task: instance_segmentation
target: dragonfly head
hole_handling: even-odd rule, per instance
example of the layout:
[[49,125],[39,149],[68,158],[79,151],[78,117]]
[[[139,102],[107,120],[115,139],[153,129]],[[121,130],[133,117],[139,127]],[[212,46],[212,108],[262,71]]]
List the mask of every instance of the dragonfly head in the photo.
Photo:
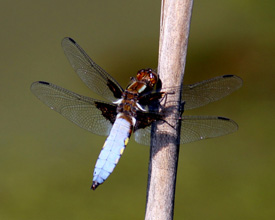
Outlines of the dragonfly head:
[[142,82],[146,84],[146,86],[148,86],[151,90],[157,82],[158,80],[158,76],[156,72],[155,72],[150,68],[146,69],[140,69],[142,70],[138,71],[137,76],[137,80]]

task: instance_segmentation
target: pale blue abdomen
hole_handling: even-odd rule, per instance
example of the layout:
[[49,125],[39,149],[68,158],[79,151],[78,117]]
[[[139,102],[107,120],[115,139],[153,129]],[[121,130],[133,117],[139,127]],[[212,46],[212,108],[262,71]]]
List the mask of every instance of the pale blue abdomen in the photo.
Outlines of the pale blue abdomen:
[[106,141],[105,142],[97,161],[95,167],[93,175],[93,182],[92,189],[94,189],[99,185],[103,183],[113,171],[121,156],[128,142],[130,135],[131,135],[132,125],[129,121],[123,118],[117,118]]

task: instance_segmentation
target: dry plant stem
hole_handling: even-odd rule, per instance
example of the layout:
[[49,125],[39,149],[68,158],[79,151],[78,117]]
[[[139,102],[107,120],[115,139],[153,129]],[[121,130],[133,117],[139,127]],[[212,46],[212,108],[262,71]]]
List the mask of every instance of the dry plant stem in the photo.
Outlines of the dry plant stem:
[[[175,94],[167,96],[165,103],[165,112],[168,118],[165,119],[170,125],[166,123],[157,123],[152,139],[150,157],[148,176],[147,199],[145,219],[150,220],[154,219],[167,220],[173,219],[175,194],[176,177],[177,169],[179,146],[179,133],[180,125],[175,118],[173,114],[178,112],[181,95],[180,90],[174,90]],[[160,27],[160,37],[159,52],[158,71],[163,88],[181,88],[185,65],[189,32],[193,1],[191,0],[162,0]]]

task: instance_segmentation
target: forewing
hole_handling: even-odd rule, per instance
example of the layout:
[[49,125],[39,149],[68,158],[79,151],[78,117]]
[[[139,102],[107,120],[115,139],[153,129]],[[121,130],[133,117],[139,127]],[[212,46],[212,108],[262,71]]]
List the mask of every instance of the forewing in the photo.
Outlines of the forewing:
[[200,107],[212,102],[216,101],[230,94],[241,87],[242,85],[242,79],[234,75],[224,75],[207,80],[197,83],[190,85],[185,85],[183,86],[182,95],[182,101],[185,101],[184,108],[184,110],[192,109]]
[[81,127],[95,134],[108,136],[112,126],[112,122],[102,115],[102,111],[97,108],[97,103],[105,104],[110,109],[115,110],[116,106],[111,104],[105,103],[88,97],[82,96],[50,83],[39,81],[40,82],[35,82],[31,85],[31,89],[32,93],[40,99],[44,103],[52,109],[56,111],[69,120]]
[[[227,118],[215,116],[185,116],[180,120],[182,121],[181,128],[180,144],[184,144],[205,139],[217,137],[229,134],[234,132],[238,130],[238,125],[232,120]],[[143,129],[138,129],[135,133],[135,140],[139,143],[145,145],[150,145],[151,133],[151,125]]]
[[112,102],[116,101],[117,99],[121,98],[123,90],[116,80],[112,77],[92,60],[85,52],[73,39],[69,38],[64,38],[62,41],[62,47],[66,56],[71,64],[75,71],[84,83],[94,92]]

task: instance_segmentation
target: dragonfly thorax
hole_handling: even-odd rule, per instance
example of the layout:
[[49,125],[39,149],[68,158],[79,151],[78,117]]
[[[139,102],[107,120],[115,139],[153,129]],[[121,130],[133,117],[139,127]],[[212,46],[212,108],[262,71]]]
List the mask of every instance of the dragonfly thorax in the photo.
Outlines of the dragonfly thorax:
[[122,97],[119,102],[118,104],[117,111],[118,115],[120,113],[122,113],[131,117],[136,117],[136,112],[139,110],[143,110],[138,103],[138,101],[139,93],[135,92],[132,92],[127,89],[127,90],[124,91]]

